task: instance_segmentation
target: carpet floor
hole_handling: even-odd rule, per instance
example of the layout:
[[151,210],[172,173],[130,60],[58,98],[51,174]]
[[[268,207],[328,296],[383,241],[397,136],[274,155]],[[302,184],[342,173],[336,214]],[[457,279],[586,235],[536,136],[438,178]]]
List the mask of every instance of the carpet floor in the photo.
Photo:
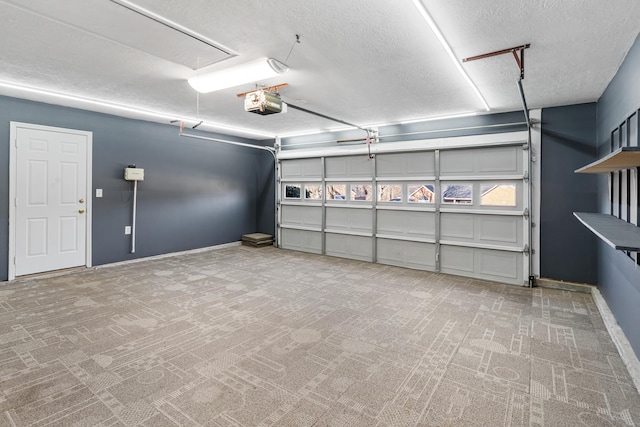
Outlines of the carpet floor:
[[420,271],[276,249],[236,247],[84,271],[56,277],[21,281],[0,287],[0,426],[527,426],[640,426],[640,398],[590,295],[539,288],[530,289]]

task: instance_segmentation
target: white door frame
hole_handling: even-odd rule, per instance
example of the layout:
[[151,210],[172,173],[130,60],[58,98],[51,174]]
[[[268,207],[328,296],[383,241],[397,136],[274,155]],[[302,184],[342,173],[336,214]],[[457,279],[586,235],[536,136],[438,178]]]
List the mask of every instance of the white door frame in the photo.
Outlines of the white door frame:
[[53,132],[61,132],[84,136],[87,138],[86,181],[87,185],[86,208],[87,212],[86,227],[85,266],[92,267],[92,199],[93,195],[92,180],[92,132],[63,128],[54,127],[11,121],[10,126],[9,171],[9,222],[8,279],[10,281],[15,279],[16,268],[15,264],[16,234],[16,207],[17,163],[17,133],[19,128]]

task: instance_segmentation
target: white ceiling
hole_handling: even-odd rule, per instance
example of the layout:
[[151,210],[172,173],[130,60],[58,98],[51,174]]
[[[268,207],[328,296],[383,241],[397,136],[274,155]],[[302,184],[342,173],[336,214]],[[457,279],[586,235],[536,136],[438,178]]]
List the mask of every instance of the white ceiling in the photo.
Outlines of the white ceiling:
[[[188,118],[273,135],[282,135],[342,127],[338,124],[291,108],[286,114],[261,116],[244,112],[242,100],[235,95],[256,88],[255,83],[197,96],[186,80],[211,63],[214,68],[267,56],[287,63],[291,70],[283,76],[257,83],[264,85],[289,83],[281,92],[285,101],[362,126],[473,112],[485,112],[481,102],[465,82],[411,0],[324,0],[320,1],[278,0],[266,1],[154,0],[0,0],[0,94],[169,123],[170,118]],[[422,0],[459,59],[531,42],[525,53],[526,74],[523,84],[529,107],[534,108],[595,101],[601,96],[640,31],[640,1],[634,0],[599,1],[595,0],[475,0]],[[462,64],[494,112],[518,110],[522,107],[516,84],[519,71],[511,54]],[[122,7],[122,2],[138,6],[208,40],[208,45]],[[73,100],[41,92],[24,92],[24,86],[163,114],[156,119],[136,111]],[[243,131],[222,130],[226,133],[246,135]],[[301,44],[295,44],[295,34],[300,34]]]

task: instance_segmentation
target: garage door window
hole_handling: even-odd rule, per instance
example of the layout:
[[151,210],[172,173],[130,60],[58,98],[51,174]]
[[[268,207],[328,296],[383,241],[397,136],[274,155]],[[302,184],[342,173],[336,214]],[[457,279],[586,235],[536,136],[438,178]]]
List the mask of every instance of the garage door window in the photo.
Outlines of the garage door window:
[[351,196],[350,200],[355,201],[372,201],[372,186],[364,184],[351,184],[350,188],[350,192]]
[[434,203],[435,195],[435,189],[434,185],[430,184],[410,184],[407,186],[408,200],[409,203]]
[[451,184],[447,185],[444,185],[442,191],[442,204],[473,204],[473,186],[470,184]]
[[378,202],[394,202],[401,203],[403,200],[403,193],[401,185],[393,184],[381,184],[377,186],[378,192]]
[[305,199],[308,200],[321,200],[322,198],[322,185],[310,184],[306,185],[305,186]]
[[301,191],[301,185],[299,184],[286,184],[285,187],[285,199],[300,199]]
[[333,185],[327,185],[327,189],[326,193],[327,197],[327,200],[337,200],[342,201],[346,200],[346,184],[335,184]]
[[480,186],[481,200],[481,205],[488,206],[516,206],[516,184],[505,184],[483,184]]

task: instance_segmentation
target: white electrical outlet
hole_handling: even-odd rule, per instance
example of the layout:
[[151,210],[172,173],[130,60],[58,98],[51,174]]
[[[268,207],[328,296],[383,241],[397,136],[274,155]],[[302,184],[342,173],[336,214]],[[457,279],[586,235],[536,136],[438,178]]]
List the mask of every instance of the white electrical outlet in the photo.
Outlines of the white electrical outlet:
[[102,198],[103,196],[103,190],[101,189],[96,189],[96,198]]
[[132,227],[130,226],[125,226],[125,235],[130,235],[132,232]]

